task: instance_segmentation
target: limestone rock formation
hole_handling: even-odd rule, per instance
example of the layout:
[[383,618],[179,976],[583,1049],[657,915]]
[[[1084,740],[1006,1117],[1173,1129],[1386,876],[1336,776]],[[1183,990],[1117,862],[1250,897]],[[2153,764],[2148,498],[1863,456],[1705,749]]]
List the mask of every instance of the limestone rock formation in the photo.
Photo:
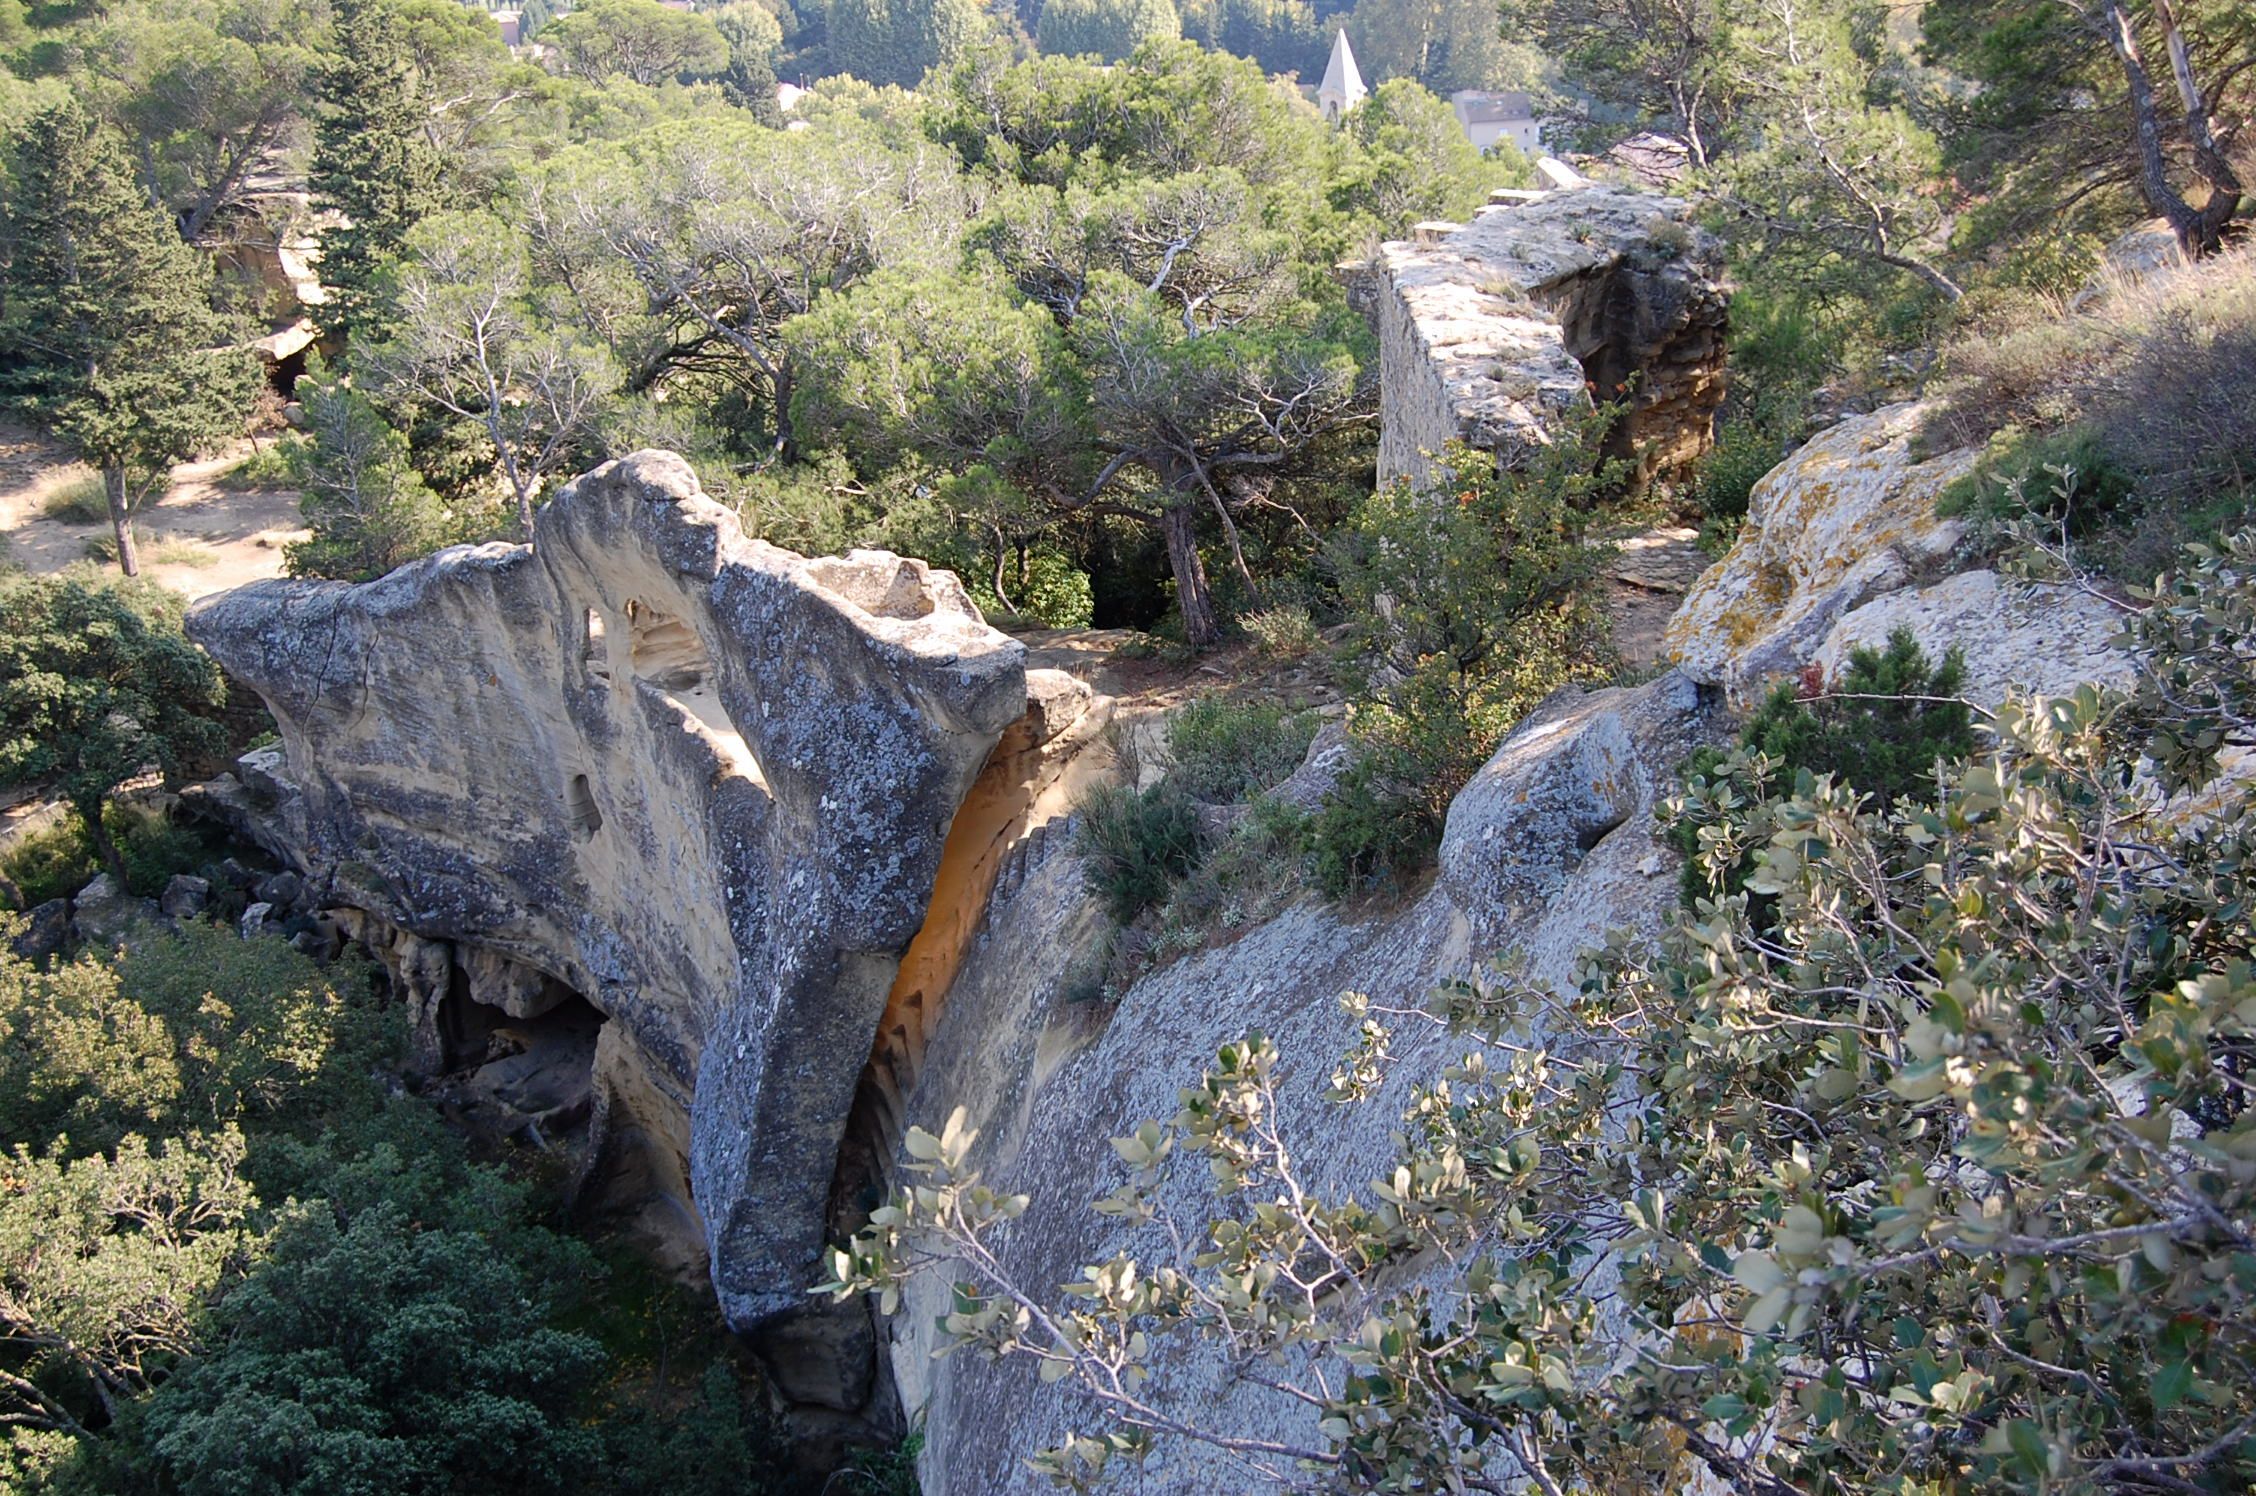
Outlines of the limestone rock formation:
[[1432,455],[1454,440],[1494,453],[1509,465],[1550,441],[1572,413],[1589,409],[1592,393],[1628,406],[1611,440],[1616,455],[1633,456],[1642,477],[1679,470],[1707,449],[1724,388],[1725,299],[1720,246],[1692,223],[1684,200],[1589,184],[1550,192],[1502,194],[1467,225],[1420,225],[1417,238],[1383,246],[1373,315],[1381,350],[1381,482],[1427,474]]
[[436,1008],[467,996],[522,1018],[554,1000],[549,983],[588,999],[605,1019],[590,1059],[597,1131],[611,1151],[638,1140],[648,1187],[703,1231],[724,1313],[742,1327],[798,1306],[815,1264],[840,1137],[901,957],[922,924],[957,805],[1028,700],[1021,646],[986,627],[952,576],[882,552],[812,562],[747,537],[678,457],[644,452],[601,467],[569,486],[538,516],[533,544],[450,549],[369,584],[269,581],[206,600],[190,613],[189,632],[274,711],[283,751],[245,764],[245,781],[216,793],[304,873],[315,903],[362,912],[358,933],[382,949],[411,1001]]
[[1670,658],[1698,681],[1725,686],[1736,700],[1757,694],[1765,682],[1810,664],[1836,623],[1855,608],[1941,568],[1961,537],[1961,527],[1935,515],[1935,499],[1975,461],[1970,450],[1926,457],[1915,446],[1926,407],[1908,402],[1844,421],[1813,438],[1755,485],[1745,525],[1731,551],[1696,583],[1669,625],[1664,642]]
[[1989,570],[1970,570],[1928,587],[1886,593],[1843,617],[1828,634],[1812,658],[1829,679],[1837,677],[1856,647],[1881,647],[1896,628],[1908,628],[1930,659],[1939,660],[1950,648],[1960,649],[1966,664],[1965,696],[1983,706],[1994,706],[2012,692],[2045,696],[2067,694],[2083,683],[2128,688],[2136,676],[2131,656],[2117,641],[2126,615],[2120,605],[2069,587],[2017,582]]
[[[1455,1058],[1455,1042],[1411,1024],[1400,1029],[1393,1089],[1365,1106],[1341,1107],[1321,1099],[1333,1061],[1353,1044],[1357,1025],[1336,999],[1354,989],[1381,1003],[1407,1002],[1509,947],[1522,953],[1534,978],[1565,987],[1581,951],[1617,927],[1654,931],[1676,902],[1675,858],[1658,836],[1650,812],[1678,759],[1715,726],[1696,686],[1675,672],[1641,688],[1561,693],[1518,728],[1449,815],[1441,881],[1408,907],[1376,918],[1310,899],[1237,939],[1142,978],[1113,1005],[1090,999],[1082,978],[1108,929],[1069,841],[1037,845],[1022,876],[1001,885],[961,966],[906,1106],[910,1118],[934,1127],[959,1103],[981,1131],[974,1158],[991,1184],[1034,1196],[1027,1214],[999,1241],[1011,1267],[1029,1283],[1063,1283],[1120,1248],[1163,1254],[1160,1226],[1129,1232],[1088,1206],[1123,1177],[1109,1141],[1145,1118],[1169,1118],[1218,1043],[1257,1028],[1273,1037],[1290,1064],[1283,1119],[1322,1187],[1359,1188],[1388,1164],[1407,1084]],[[931,1330],[947,1290],[944,1274],[918,1283],[890,1328],[892,1365],[906,1413],[923,1418],[928,1441],[920,1472],[927,1496],[1010,1496],[1046,1488],[1023,1464],[1026,1452],[1101,1421],[1068,1383],[1045,1386],[1025,1363],[994,1365],[968,1353],[933,1360]],[[1172,1346],[1160,1373],[1168,1401],[1225,1434],[1298,1440],[1308,1435],[1308,1410],[1248,1382],[1218,1358]],[[1142,1496],[1237,1496],[1251,1486],[1244,1472],[1199,1446],[1166,1440],[1148,1464],[1113,1477],[1112,1488]],[[1202,1169],[1178,1172],[1180,1214],[1196,1219],[1206,1197]]]
[[1838,678],[1856,647],[1881,647],[1896,628],[1908,628],[1932,660],[1955,647],[1965,656],[1967,698],[1989,707],[2013,691],[2056,695],[2085,683],[2128,685],[2132,663],[2117,641],[2124,613],[2116,604],[2076,588],[2014,581],[1984,568],[1948,574],[1963,526],[1935,514],[1936,499],[1975,459],[1971,450],[1925,455],[1916,441],[1927,407],[1908,402],[1846,421],[1816,436],[1755,485],[1745,526],[1733,548],[1695,584],[1668,627],[1664,642],[1671,658],[1696,680],[1722,686],[1742,704],[1759,695],[1769,682],[1813,666],[1827,679]]

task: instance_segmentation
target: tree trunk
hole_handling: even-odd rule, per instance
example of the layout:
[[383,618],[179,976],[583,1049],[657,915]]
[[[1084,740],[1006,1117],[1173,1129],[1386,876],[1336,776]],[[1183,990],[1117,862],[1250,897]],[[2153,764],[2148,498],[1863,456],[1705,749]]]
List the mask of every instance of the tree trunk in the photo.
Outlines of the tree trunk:
[[[520,540],[529,544],[533,538],[533,509],[530,496],[531,482],[523,473],[514,451],[509,444],[497,418],[489,414],[485,422],[490,438],[495,444],[506,480],[510,486],[514,497]],[[494,395],[491,409],[499,410],[499,392]]]
[[75,806],[90,842],[104,868],[115,882],[120,893],[126,892],[126,874],[122,856],[103,823],[101,802],[97,801],[90,807],[83,804]]
[[2151,209],[2168,221],[2183,253],[2189,260],[2201,257],[2215,247],[2216,232],[2170,183],[2156,96],[2129,13],[2120,0],[2105,0],[2102,13],[2110,42],[2124,71],[2135,128],[2141,190]]
[[105,469],[103,477],[118,559],[122,574],[128,578],[140,576],[140,567],[131,516],[127,504],[125,471],[122,466]]
[[794,382],[789,364],[778,367],[772,382],[774,410],[773,415],[777,453],[784,461],[796,461],[800,455],[791,418],[790,403],[793,397]]
[[1206,648],[1219,640],[1220,633],[1210,587],[1197,546],[1194,505],[1180,501],[1162,510],[1161,526],[1177,589],[1179,607],[1183,618],[1186,642],[1195,648]]

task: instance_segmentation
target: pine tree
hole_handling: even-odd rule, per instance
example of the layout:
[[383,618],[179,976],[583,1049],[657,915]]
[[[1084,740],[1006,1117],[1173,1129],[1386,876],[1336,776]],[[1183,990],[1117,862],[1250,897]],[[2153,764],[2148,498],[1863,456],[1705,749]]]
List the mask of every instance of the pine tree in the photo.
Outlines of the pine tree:
[[310,536],[284,547],[289,575],[362,581],[375,578],[446,543],[447,515],[438,498],[409,462],[406,440],[387,423],[371,401],[339,380],[305,379],[298,386],[311,441],[294,448],[293,467]]
[[0,398],[56,435],[104,479],[120,568],[130,577],[138,572],[132,514],[165,483],[173,464],[207,453],[241,430],[259,378],[253,355],[230,344],[231,324],[214,310],[212,268],[140,190],[119,137],[68,100],[36,116],[24,131],[17,198],[8,208],[7,237],[16,247],[0,300]]
[[915,88],[930,68],[952,65],[983,37],[990,24],[976,0],[833,0],[827,11],[833,60],[841,69],[869,82]]
[[340,215],[344,222],[324,232],[320,271],[329,298],[324,318],[331,333],[361,332],[376,315],[370,290],[378,262],[398,248],[410,227],[446,204],[442,164],[427,135],[409,41],[389,0],[340,0],[335,12],[336,56],[319,81],[320,112],[310,176],[315,203]]

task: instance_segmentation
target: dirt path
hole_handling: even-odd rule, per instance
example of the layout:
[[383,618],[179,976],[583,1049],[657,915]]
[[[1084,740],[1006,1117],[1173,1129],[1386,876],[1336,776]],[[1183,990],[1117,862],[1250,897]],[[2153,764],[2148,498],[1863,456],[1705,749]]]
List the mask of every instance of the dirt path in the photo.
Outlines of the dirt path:
[[[144,574],[193,598],[283,573],[282,544],[304,534],[295,491],[230,491],[215,481],[251,452],[246,440],[215,459],[176,467],[166,493],[140,514],[135,529],[144,561]],[[85,470],[68,462],[56,448],[18,426],[0,427],[0,535],[6,560],[37,574],[52,573],[88,559],[87,542],[108,536],[107,522],[84,524],[43,516],[42,507],[53,494],[85,475]],[[181,559],[161,560],[156,553],[170,541],[179,549]]]
[[1689,588],[1714,560],[1698,547],[1698,531],[1683,526],[1662,526],[1618,539],[1619,551],[1606,575],[1607,605],[1613,621],[1615,646],[1629,668],[1643,670],[1660,663],[1664,630]]

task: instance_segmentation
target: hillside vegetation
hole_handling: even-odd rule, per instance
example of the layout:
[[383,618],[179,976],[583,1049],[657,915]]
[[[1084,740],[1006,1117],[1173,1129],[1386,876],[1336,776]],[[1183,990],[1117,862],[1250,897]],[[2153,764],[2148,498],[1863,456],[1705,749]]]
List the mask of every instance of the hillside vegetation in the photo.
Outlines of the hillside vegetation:
[[[2246,750],[2256,747],[2256,11],[2234,0],[929,0],[535,1],[512,49],[488,6],[449,0],[0,0],[0,404],[86,472],[55,503],[109,534],[66,576],[0,575],[0,789],[63,802],[69,818],[0,865],[0,1490],[163,1494],[914,1491],[918,1409],[799,1425],[703,1296],[570,1216],[546,1147],[475,1143],[399,1082],[403,1006],[358,956],[326,962],[239,924],[244,887],[109,938],[69,938],[64,906],[213,882],[231,849],[130,798],[207,772],[259,729],[141,567],[135,528],[179,464],[273,433],[246,476],[304,494],[290,576],[365,583],[459,542],[526,541],[573,476],[645,447],[674,449],[753,536],[808,554],[884,546],[952,570],[999,625],[1124,631],[1186,672],[1283,659],[1336,687],[1340,723],[1221,692],[1167,727],[1173,774],[1083,796],[1075,851],[1111,941],[1075,992],[1089,1024],[1139,976],[1308,900],[1379,910],[1427,887],[1453,803],[1514,727],[1562,688],[1636,682],[1608,638],[1613,538],[1696,525],[1718,546],[1745,524],[1751,488],[1812,433],[1897,399],[1924,398],[1927,447],[1980,453],[1940,505],[1968,525],[1955,557],[2084,589],[2123,613],[2136,684],[1976,709],[1954,652],[1901,637],[1783,686],[1671,779],[1684,899],[1671,924],[1590,954],[1578,991],[1526,982],[1512,957],[1408,1010],[1345,998],[1361,1038],[1349,1054],[1295,1055],[1248,1031],[1115,1148],[1125,1177],[1049,1183],[1180,1250],[1088,1262],[1068,1287],[1016,1277],[992,1250],[1029,1203],[980,1179],[961,1122],[907,1131],[912,1187],[840,1230],[821,1290],[892,1309],[919,1273],[960,1278],[938,1333],[1081,1396],[1086,1430],[1027,1456],[1061,1488],[1091,1489],[1167,1440],[1237,1464],[1249,1487],[1391,1492],[1671,1490],[1692,1473],[1754,1496],[2242,1492],[2256,1477],[2256,1002]],[[1537,180],[1519,151],[1473,149],[1444,94],[1529,89],[1556,150],[1617,178],[1631,137],[1730,256],[1730,386],[1710,454],[1681,484],[1636,492],[1610,444],[1613,388],[1518,470],[1453,449],[1428,487],[1376,484],[1380,355],[1357,298],[1375,246]],[[1288,1076],[1372,1106],[1403,1034],[1436,1028],[1463,1058],[1423,1076],[1367,1189],[1324,1192],[1275,1120]],[[1165,1355],[1191,1344],[1278,1385],[1308,1416],[1300,1441],[1252,1446],[1166,1399]],[[1375,87],[1335,126],[1311,89],[1343,27]],[[1338,770],[1297,801],[1279,793],[1314,742]],[[1165,1183],[1194,1153],[1214,1192],[1192,1210]]]

